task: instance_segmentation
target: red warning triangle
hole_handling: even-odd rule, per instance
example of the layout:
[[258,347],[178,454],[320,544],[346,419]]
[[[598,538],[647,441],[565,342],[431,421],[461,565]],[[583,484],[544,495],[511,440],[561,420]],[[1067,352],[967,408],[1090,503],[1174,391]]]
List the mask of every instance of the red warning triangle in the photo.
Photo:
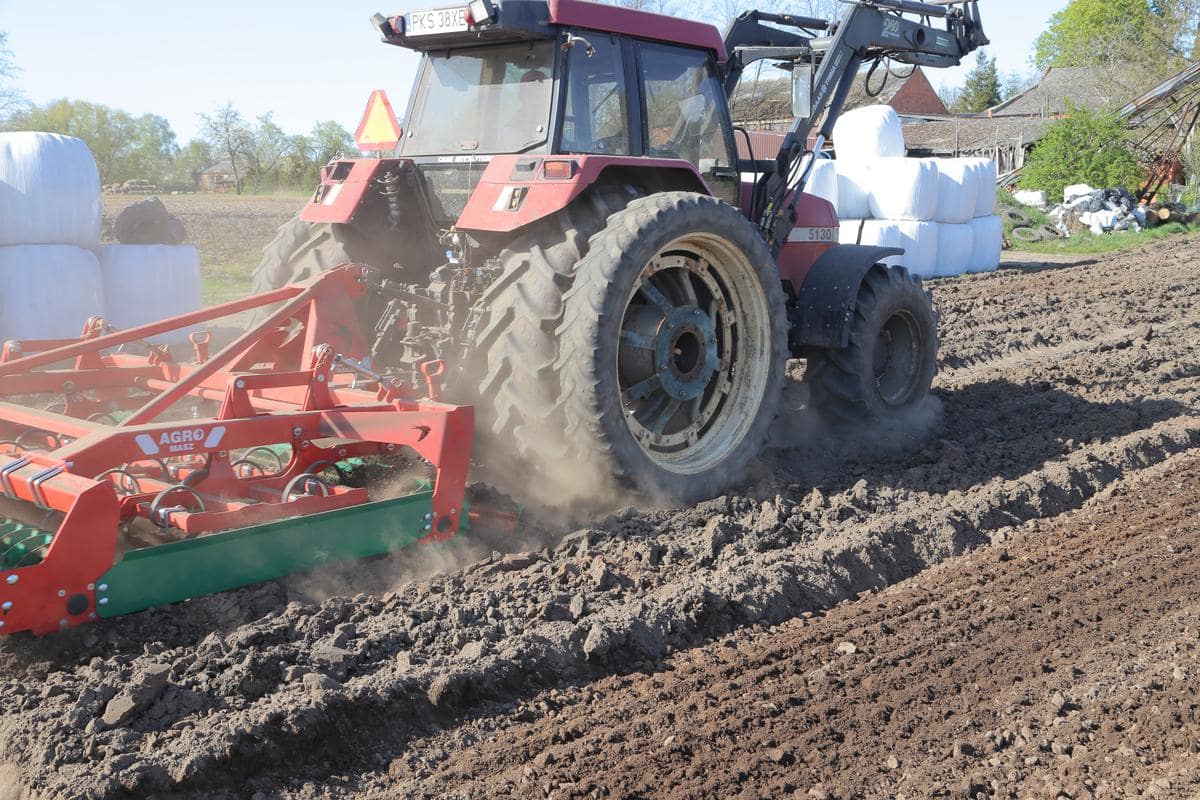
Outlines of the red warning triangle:
[[383,90],[374,90],[371,95],[364,114],[355,134],[355,141],[360,151],[394,151],[402,136],[402,130],[396,118],[386,94]]

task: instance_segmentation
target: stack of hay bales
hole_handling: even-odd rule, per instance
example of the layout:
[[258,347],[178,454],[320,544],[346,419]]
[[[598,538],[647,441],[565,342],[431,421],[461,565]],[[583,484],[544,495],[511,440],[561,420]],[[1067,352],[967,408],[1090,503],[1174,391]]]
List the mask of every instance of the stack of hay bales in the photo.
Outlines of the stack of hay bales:
[[[194,246],[101,245],[102,212],[100,180],[96,164],[85,143],[73,137],[37,132],[0,133],[0,339],[78,338],[88,317],[99,314],[119,329],[133,327],[199,308],[200,300],[199,259]],[[158,341],[174,341],[181,335],[159,337]]]
[[32,133],[0,133],[0,340],[79,337],[88,318],[102,313],[102,278],[94,250],[99,246],[102,222],[99,173],[91,153],[81,140],[54,134]]
[[840,242],[903,248],[906,254],[887,259],[888,263],[901,264],[924,278],[994,270],[999,264],[1003,227],[995,212],[996,167],[991,159],[907,159],[900,122],[894,110],[886,106],[870,106],[844,114],[835,126],[834,139],[838,157],[833,163],[835,191],[821,193],[836,206],[841,223]]

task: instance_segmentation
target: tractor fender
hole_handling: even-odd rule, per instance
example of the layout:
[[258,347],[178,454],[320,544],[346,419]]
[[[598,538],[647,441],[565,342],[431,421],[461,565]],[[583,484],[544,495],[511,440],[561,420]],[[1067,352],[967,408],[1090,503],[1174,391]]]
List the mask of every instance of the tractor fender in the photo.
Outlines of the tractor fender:
[[388,159],[350,159],[334,161],[321,168],[319,185],[310,200],[301,211],[300,218],[309,223],[349,223],[361,207],[376,176],[399,165],[404,160],[392,158]]
[[829,249],[816,260],[801,286],[794,304],[797,313],[790,338],[793,345],[840,349],[848,346],[851,324],[860,287],[870,269],[889,257],[903,254],[903,250],[898,248],[847,244],[840,244]]
[[[625,156],[571,155],[536,156],[526,155],[503,155],[492,158],[456,223],[458,229],[503,233],[509,233],[565,209],[589,187],[606,179],[606,173],[635,171],[639,180],[659,190],[679,189],[711,195],[708,185],[690,162],[684,160]],[[547,177],[547,164],[558,171],[568,177]],[[627,174],[617,182],[629,183]]]

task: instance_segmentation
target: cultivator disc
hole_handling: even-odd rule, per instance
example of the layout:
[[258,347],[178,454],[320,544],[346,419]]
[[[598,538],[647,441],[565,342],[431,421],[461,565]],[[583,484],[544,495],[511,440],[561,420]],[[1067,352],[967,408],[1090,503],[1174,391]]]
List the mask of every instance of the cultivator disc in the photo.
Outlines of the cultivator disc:
[[[352,298],[365,292],[362,268],[349,265],[271,293],[119,333],[93,319],[79,340],[7,342],[0,354],[0,397],[41,398],[38,410],[0,400],[0,611],[0,633],[45,632],[270,579],[337,561],[378,555],[418,542],[452,539],[467,521],[463,500],[473,432],[473,410],[436,401],[440,362],[427,365],[424,393],[371,372],[357,360],[367,349],[353,324]],[[128,346],[165,332],[271,304],[270,317],[210,357],[208,334],[192,334],[195,362],[177,362],[167,349],[149,345],[147,356],[130,354]],[[389,480],[358,480],[368,463]],[[425,483],[412,488],[412,470],[425,475]]]

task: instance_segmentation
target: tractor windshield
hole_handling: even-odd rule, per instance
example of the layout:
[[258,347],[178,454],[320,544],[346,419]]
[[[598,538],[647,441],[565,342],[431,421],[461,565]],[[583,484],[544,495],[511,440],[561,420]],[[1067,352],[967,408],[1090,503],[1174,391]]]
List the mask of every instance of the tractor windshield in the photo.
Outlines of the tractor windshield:
[[545,143],[549,135],[554,65],[554,42],[538,41],[531,43],[505,44],[428,54],[423,60],[401,154],[408,156],[519,153]]

